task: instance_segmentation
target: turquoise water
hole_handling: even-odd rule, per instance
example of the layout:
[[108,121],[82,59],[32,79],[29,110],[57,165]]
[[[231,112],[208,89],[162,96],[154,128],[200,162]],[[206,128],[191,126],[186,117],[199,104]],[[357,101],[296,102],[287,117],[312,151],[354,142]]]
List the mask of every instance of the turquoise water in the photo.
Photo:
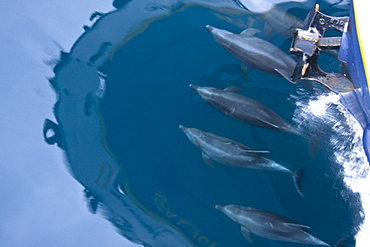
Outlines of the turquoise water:
[[[350,154],[359,141],[336,96],[320,85],[299,83],[295,85],[280,77],[269,75],[251,68],[247,68],[218,45],[204,26],[210,25],[237,33],[249,27],[263,29],[265,22],[261,15],[236,9],[215,9],[205,6],[194,5],[187,8],[175,7],[166,17],[152,21],[148,27],[144,24],[126,37],[120,45],[104,42],[105,37],[99,36],[102,42],[88,43],[89,37],[109,15],[103,16],[96,25],[76,42],[71,54],[67,55],[55,70],[56,75],[52,82],[60,97],[55,110],[62,132],[62,140],[72,172],[98,202],[107,219],[114,223],[122,234],[135,242],[151,246],[172,246],[152,239],[169,233],[186,240],[173,246],[297,246],[296,244],[265,239],[252,234],[252,243],[245,241],[240,231],[240,226],[215,209],[215,205],[227,205],[231,204],[262,209],[282,215],[300,224],[310,226],[308,232],[333,246],[342,237],[349,237],[346,246],[352,246],[354,237],[362,219],[358,195],[349,190],[343,181],[342,164],[353,159]],[[271,151],[266,156],[294,171],[307,166],[303,179],[303,198],[298,194],[290,176],[279,172],[247,169],[227,166],[214,162],[214,168],[208,167],[202,159],[200,150],[192,144],[179,128],[180,124],[213,133],[242,143],[256,150]],[[304,136],[264,129],[243,123],[222,114],[203,101],[195,91],[189,88],[189,84],[214,87],[220,89],[233,86],[243,88],[239,93],[261,102],[303,132]],[[274,32],[271,40],[264,31],[256,36],[268,40],[287,53],[291,42]],[[320,63],[325,70],[340,71],[340,62],[324,54]],[[309,9],[295,7],[288,11],[303,20]],[[324,115],[317,114],[309,107],[316,102],[325,111]],[[98,53],[83,52],[83,47],[87,50],[92,47],[101,47]],[[116,49],[105,52],[111,44]],[[117,23],[105,27],[121,27]],[[110,58],[99,62],[100,57]],[[84,80],[92,82],[91,88]],[[354,160],[360,164],[364,160]]]

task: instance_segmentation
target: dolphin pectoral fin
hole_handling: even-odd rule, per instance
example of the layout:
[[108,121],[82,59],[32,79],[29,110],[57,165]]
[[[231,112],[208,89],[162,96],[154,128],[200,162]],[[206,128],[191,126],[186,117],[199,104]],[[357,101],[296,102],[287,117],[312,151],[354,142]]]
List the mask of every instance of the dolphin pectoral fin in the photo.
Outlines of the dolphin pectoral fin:
[[267,23],[265,23],[264,28],[264,32],[268,40],[272,40],[272,30],[271,26]]
[[212,161],[210,157],[210,155],[209,157],[206,153],[202,152],[202,157],[205,163],[211,167],[214,168],[213,163],[212,165]]
[[241,231],[244,238],[250,242],[252,242],[250,236],[250,231],[246,228],[243,226],[241,226]]
[[267,38],[267,39],[271,41],[272,39],[272,30],[271,26],[266,23],[264,27],[264,31]]
[[336,243],[334,247],[343,247],[345,243],[345,242],[350,238],[347,236],[341,239]]
[[248,75],[248,70],[249,72],[248,66],[244,63],[241,62],[241,66],[242,74],[247,81],[250,82],[250,79]]
[[261,31],[257,29],[253,28],[249,28],[247,29],[246,29],[240,33],[240,35],[248,37],[253,37],[256,33],[260,33]]
[[291,80],[292,73],[289,72],[285,70],[281,69],[273,69],[282,76],[289,81],[294,84],[297,84]]
[[292,177],[293,177],[294,184],[296,188],[298,193],[303,197],[304,197],[304,196],[302,192],[302,180],[305,170],[306,172],[306,167],[303,167],[299,169],[298,170],[295,174],[294,173]]
[[243,89],[233,86],[231,86],[226,88],[222,91],[229,92],[236,92],[241,90]]

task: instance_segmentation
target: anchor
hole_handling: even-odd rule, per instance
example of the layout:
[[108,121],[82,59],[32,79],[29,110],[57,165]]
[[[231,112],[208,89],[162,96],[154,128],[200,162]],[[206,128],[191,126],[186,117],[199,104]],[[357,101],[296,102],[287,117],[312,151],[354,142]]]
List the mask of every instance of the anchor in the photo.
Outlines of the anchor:
[[348,25],[349,17],[332,17],[319,12],[319,6],[317,3],[308,14],[305,20],[305,29],[296,29],[289,52],[298,56],[297,64],[291,78],[293,82],[304,79],[309,80],[316,81],[322,84],[334,92],[339,93],[344,93],[354,90],[353,84],[348,77],[337,73],[328,73],[321,70],[318,64],[318,57],[321,50],[339,50],[342,37],[324,37],[324,34],[327,29],[334,29],[342,33],[346,31]]

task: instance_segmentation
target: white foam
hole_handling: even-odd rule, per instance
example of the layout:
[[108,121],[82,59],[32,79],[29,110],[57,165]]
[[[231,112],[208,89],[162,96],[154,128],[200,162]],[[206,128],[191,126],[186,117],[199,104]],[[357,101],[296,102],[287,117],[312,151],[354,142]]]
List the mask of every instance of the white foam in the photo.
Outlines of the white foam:
[[[331,127],[331,134],[328,142],[330,146],[329,150],[333,151],[332,156],[333,161],[342,171],[337,175],[343,178],[343,181],[347,188],[354,193],[359,193],[361,201],[356,203],[361,203],[363,210],[363,216],[370,213],[370,193],[369,164],[363,146],[362,138],[363,134],[363,129],[356,119],[350,114],[340,102],[340,96],[333,93],[326,93],[318,96],[307,98],[303,94],[296,99],[296,108],[293,119],[298,124],[299,128],[307,130],[311,133],[322,126]],[[356,246],[367,246],[368,242],[368,233],[370,229],[370,221],[364,217],[364,222],[359,226],[360,230],[356,236]],[[342,192],[342,196],[346,197],[346,192]]]

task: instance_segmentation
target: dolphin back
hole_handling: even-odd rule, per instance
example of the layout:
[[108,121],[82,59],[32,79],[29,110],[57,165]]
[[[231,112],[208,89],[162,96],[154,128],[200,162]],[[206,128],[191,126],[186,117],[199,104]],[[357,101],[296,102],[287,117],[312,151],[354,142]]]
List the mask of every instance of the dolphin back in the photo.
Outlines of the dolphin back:
[[277,214],[259,209],[235,205],[219,206],[219,205],[215,207],[224,213],[228,216],[228,217],[242,226],[242,235],[249,241],[249,231],[261,237],[275,240],[298,243],[316,245],[326,246],[330,247],[331,246],[303,230],[311,227],[295,223],[289,219]]
[[282,74],[287,78],[292,75],[296,64],[293,58],[281,50],[276,46],[269,42],[253,36],[253,35],[259,31],[255,29],[248,29],[239,34],[234,33],[207,25],[207,29],[211,32],[217,43],[233,56],[245,64],[266,73],[279,76]]
[[196,87],[196,90],[205,101],[224,114],[245,123],[254,125],[259,127],[281,131],[300,135],[300,132],[281,117],[271,109],[255,100],[229,90],[228,88],[224,90],[208,87]]

